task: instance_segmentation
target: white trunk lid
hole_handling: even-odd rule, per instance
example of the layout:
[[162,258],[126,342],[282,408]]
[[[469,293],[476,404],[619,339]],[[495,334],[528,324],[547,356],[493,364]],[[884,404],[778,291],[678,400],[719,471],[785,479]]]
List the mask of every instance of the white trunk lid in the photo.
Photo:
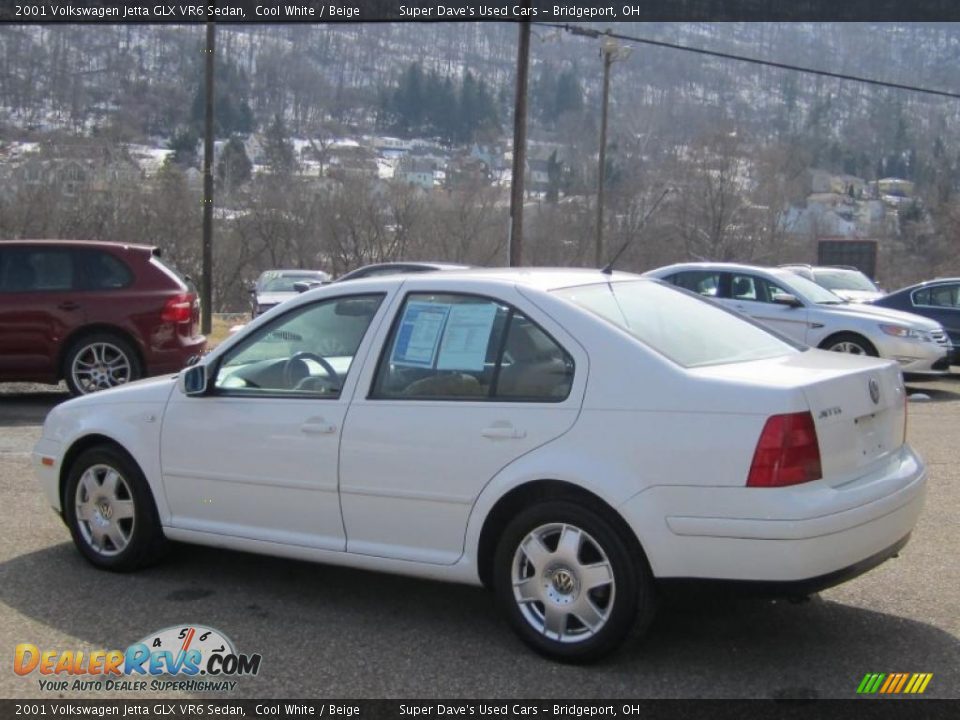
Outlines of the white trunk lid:
[[821,461],[824,477],[831,485],[836,486],[862,475],[864,469],[880,458],[900,448],[903,442],[906,413],[904,388],[900,371],[894,364],[878,368],[869,368],[814,382],[803,388],[814,418],[821,454]]

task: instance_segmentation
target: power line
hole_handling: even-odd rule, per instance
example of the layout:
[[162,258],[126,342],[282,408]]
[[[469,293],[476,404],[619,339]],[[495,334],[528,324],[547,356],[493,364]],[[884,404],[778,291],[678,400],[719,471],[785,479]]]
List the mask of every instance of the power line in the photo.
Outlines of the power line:
[[677,50],[769,67],[889,88],[956,99],[960,99],[960,93],[933,89],[834,72],[729,53],[692,47],[668,42],[636,37],[608,31],[603,31],[566,24],[533,21],[531,24],[562,30],[573,34],[592,38],[607,37],[623,41]]

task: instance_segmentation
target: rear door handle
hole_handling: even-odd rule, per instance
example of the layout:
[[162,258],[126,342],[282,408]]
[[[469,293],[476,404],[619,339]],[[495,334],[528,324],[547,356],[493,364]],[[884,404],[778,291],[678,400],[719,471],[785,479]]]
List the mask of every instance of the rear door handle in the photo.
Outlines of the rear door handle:
[[66,311],[71,311],[79,309],[81,307],[78,303],[71,301],[65,301],[56,306],[60,309]]
[[326,422],[323,418],[316,418],[305,421],[301,426],[301,430],[304,434],[315,435],[332,434],[337,431],[337,426]]
[[526,431],[515,428],[509,425],[495,425],[481,430],[481,435],[490,439],[522,439],[526,437]]

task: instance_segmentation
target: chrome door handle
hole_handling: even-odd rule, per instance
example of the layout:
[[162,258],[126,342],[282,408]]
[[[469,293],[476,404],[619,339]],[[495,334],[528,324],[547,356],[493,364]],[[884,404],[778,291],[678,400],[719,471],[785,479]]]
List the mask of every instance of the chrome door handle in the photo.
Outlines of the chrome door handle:
[[317,421],[310,421],[304,422],[301,426],[301,432],[314,435],[323,434],[334,434],[337,430],[337,426],[332,424],[326,423],[322,419]]
[[521,439],[526,437],[526,431],[521,430],[508,426],[494,426],[481,429],[481,435],[490,439]]

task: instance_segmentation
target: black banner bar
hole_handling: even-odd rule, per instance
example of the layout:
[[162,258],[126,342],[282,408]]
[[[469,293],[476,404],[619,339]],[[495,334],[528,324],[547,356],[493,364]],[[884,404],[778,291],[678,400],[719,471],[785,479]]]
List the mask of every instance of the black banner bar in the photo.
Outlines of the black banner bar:
[[158,700],[154,699],[105,701],[85,700],[0,700],[0,718],[80,718],[84,717],[139,718],[150,720],[196,720],[200,718],[320,718],[334,720],[342,718],[362,718],[366,720],[433,720],[437,718],[536,718],[540,720],[567,720],[585,718],[640,718],[644,720],[764,720],[768,718],[778,720],[846,720],[855,717],[859,720],[933,720],[958,717],[960,704],[957,700],[889,699],[823,700],[811,701],[733,700],[448,700],[205,700],[201,699]]
[[575,0],[488,0],[479,2],[458,0],[159,0],[0,0],[0,22],[54,23],[58,22],[81,23],[192,23],[212,20],[231,23],[259,23],[407,21],[512,21],[525,19],[554,22],[692,21],[896,21],[960,21],[960,2],[952,0],[617,0],[612,2]]

